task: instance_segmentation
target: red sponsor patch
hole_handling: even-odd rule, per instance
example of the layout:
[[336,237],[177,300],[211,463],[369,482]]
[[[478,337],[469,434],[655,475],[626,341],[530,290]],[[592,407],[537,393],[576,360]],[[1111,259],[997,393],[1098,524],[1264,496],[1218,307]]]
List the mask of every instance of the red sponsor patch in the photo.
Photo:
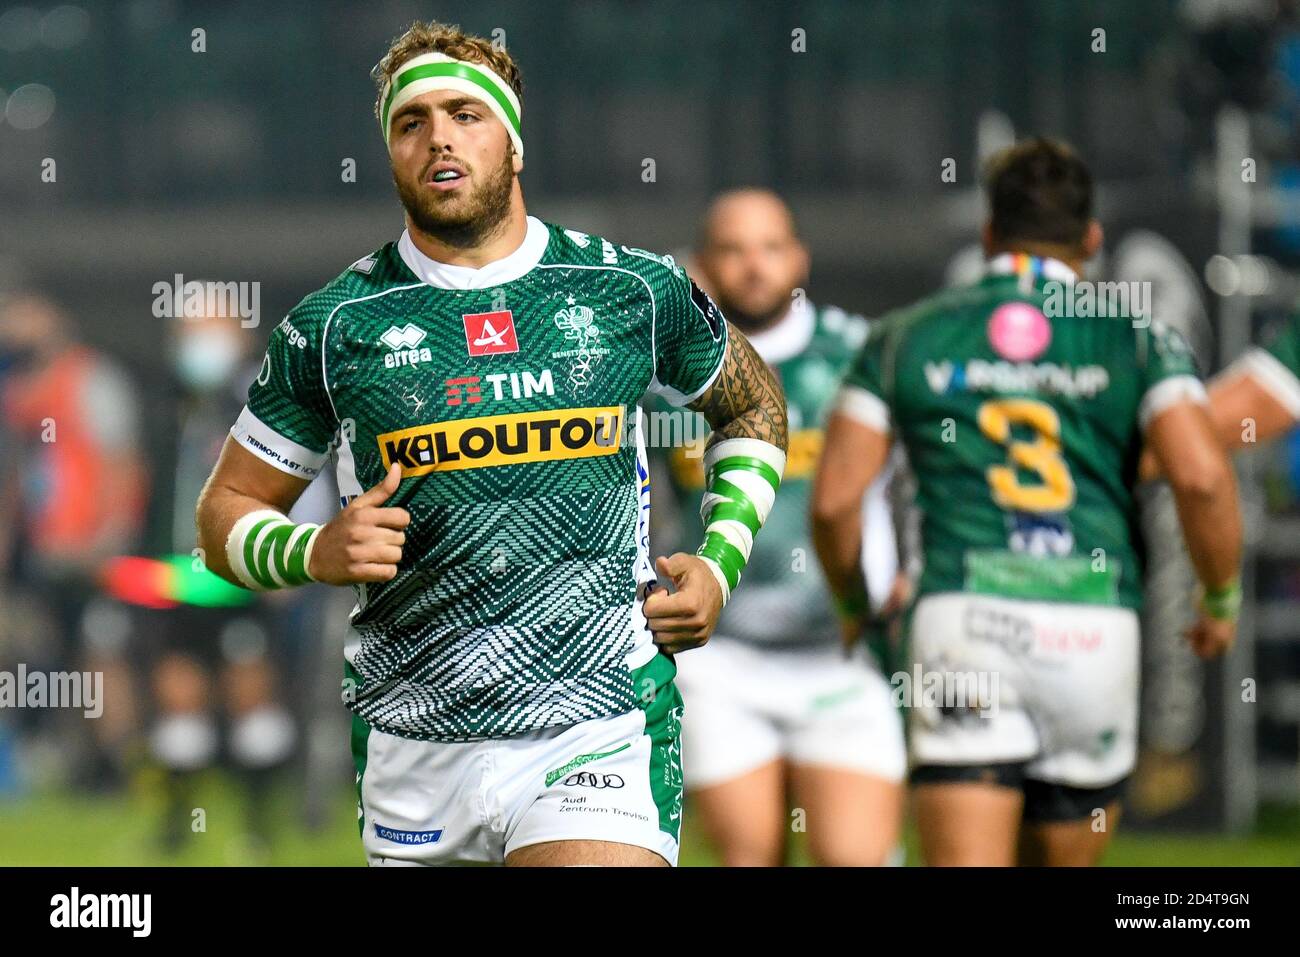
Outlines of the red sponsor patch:
[[469,357],[500,354],[517,353],[519,348],[511,310],[503,310],[492,312],[462,315],[463,319]]
[[463,403],[470,404],[475,404],[482,401],[480,382],[480,376],[468,376],[466,377],[450,378],[445,381],[446,395],[446,405],[451,406],[457,406]]

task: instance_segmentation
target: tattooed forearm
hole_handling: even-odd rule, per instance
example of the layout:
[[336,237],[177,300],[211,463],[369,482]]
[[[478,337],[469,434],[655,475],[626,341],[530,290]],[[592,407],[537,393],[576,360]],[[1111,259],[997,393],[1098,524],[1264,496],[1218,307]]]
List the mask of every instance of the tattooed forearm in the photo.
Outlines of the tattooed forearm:
[[689,406],[703,415],[713,429],[710,445],[726,439],[739,437],[754,438],[770,443],[785,451],[787,447],[788,431],[785,397],[776,375],[735,327],[728,323],[729,341],[722,368],[712,386]]

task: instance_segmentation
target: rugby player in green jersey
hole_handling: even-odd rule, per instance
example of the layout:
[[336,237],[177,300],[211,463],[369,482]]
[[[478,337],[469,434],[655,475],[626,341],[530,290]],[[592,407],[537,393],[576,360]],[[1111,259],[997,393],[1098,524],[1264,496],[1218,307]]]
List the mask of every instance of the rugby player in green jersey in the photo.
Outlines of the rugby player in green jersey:
[[1267,442],[1290,430],[1300,419],[1300,311],[1288,318],[1266,347],[1252,347],[1211,381],[1208,390],[1213,417],[1223,445],[1233,451],[1255,443]]
[[905,446],[918,483],[924,566],[909,630],[911,671],[899,685],[907,698],[911,777],[924,858],[931,864],[1095,864],[1115,827],[1121,789],[1136,755],[1142,565],[1132,488],[1144,443],[1172,484],[1186,543],[1204,591],[1189,641],[1206,658],[1230,646],[1239,604],[1240,520],[1233,473],[1214,433],[1190,351],[1175,333],[1149,321],[1117,313],[1090,317],[1054,307],[1101,244],[1088,170],[1065,145],[1035,138],[994,157],[987,180],[991,214],[982,236],[990,267],[981,282],[934,296],[878,322],[851,369],[831,418],[813,495],[814,541],[851,638],[860,627],[859,503],[895,438]]
[[[681,818],[680,698],[672,654],[703,643],[737,583],[785,468],[786,422],[781,386],[751,348],[674,260],[527,216],[522,195],[521,81],[514,59],[488,41],[439,24],[416,24],[394,43],[376,69],[377,113],[407,223],[402,236],[359,260],[292,310],[272,334],[264,364],[197,507],[201,542],[213,571],[248,588],[267,589],[318,581],[357,588],[343,698],[352,710],[362,843],[371,864],[675,864]],[[702,413],[714,430],[705,455],[710,490],[698,552],[649,559],[649,482],[637,403],[650,391]],[[283,515],[328,458],[334,461],[344,508],[325,526],[294,525]]]
[[[802,810],[811,856],[820,865],[860,866],[885,864],[897,843],[902,807],[905,760],[901,721],[887,682],[864,642],[846,659],[840,651],[835,613],[812,552],[807,507],[825,419],[849,362],[866,337],[867,321],[835,307],[815,305],[804,296],[810,263],[788,206],[770,191],[745,188],[718,196],[705,216],[695,256],[698,278],[782,381],[791,431],[787,463],[774,512],[751,556],[743,588],[724,611],[710,645],[680,660],[678,682],[687,705],[683,738],[688,791],[694,808],[728,866],[775,866],[785,862],[792,807]],[[869,494],[867,574],[878,607],[887,604],[895,580],[897,553],[882,479]],[[705,487],[701,458],[692,442],[675,441],[665,458],[680,528],[692,536]],[[695,421],[669,434],[683,439],[707,434],[707,426]],[[655,411],[653,415],[680,418],[681,410]],[[668,514],[661,501],[654,516]]]
[[[1300,420],[1300,310],[1291,314],[1280,327],[1273,330],[1266,346],[1252,346],[1211,380],[1208,385],[1210,412],[1221,442],[1230,453],[1272,441],[1292,429]],[[1143,479],[1159,477],[1160,469],[1149,449],[1142,458],[1141,475]]]
[[[1300,420],[1300,312],[1295,312],[1278,328],[1274,330],[1267,345],[1251,347],[1210,381],[1207,388],[1211,415],[1221,442],[1230,453],[1272,441],[1292,429]],[[1159,477],[1161,469],[1149,449],[1143,456],[1139,473],[1144,480]]]

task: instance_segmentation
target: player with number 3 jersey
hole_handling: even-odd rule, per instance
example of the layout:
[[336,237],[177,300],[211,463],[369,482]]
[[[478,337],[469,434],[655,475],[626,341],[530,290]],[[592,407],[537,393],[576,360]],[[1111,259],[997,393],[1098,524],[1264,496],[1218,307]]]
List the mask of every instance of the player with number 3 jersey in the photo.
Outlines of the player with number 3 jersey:
[[[1136,752],[1142,559],[1132,490],[1142,449],[1148,444],[1172,483],[1187,544],[1205,592],[1190,639],[1199,654],[1214,655],[1231,643],[1239,598],[1240,519],[1231,470],[1215,439],[1191,353],[1177,334],[1141,316],[1064,308],[1102,236],[1091,214],[1091,181],[1082,161],[1065,145],[1035,138],[994,158],[988,180],[991,215],[984,234],[988,273],[974,285],[942,293],[879,321],[846,378],[828,433],[814,493],[814,538],[830,584],[841,601],[846,639],[858,632],[858,510],[862,492],[882,466],[891,441],[903,442],[918,483],[924,566],[910,628],[909,748],[924,857],[936,864],[1011,864],[1093,863],[1103,849]],[[1108,813],[1111,824],[1094,827],[1097,812]]]

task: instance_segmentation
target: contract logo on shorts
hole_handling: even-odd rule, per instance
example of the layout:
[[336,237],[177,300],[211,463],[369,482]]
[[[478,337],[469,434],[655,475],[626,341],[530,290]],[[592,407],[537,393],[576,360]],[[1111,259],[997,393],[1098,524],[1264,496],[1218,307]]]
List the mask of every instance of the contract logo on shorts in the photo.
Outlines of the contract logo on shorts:
[[623,406],[570,409],[499,415],[432,423],[381,434],[376,439],[385,470],[394,462],[401,464],[403,477],[422,475],[435,471],[453,471],[524,463],[603,456],[617,453],[621,446]]
[[499,354],[518,353],[519,347],[511,310],[501,310],[492,312],[462,315],[469,355],[473,357]]
[[381,838],[398,844],[419,845],[437,843],[443,834],[443,829],[438,829],[422,831],[400,830],[386,827],[377,823],[374,824],[376,835]]
[[562,785],[568,787],[576,786],[599,789],[622,789],[625,785],[624,779],[618,774],[597,774],[590,772],[578,772],[567,777],[562,781]]

